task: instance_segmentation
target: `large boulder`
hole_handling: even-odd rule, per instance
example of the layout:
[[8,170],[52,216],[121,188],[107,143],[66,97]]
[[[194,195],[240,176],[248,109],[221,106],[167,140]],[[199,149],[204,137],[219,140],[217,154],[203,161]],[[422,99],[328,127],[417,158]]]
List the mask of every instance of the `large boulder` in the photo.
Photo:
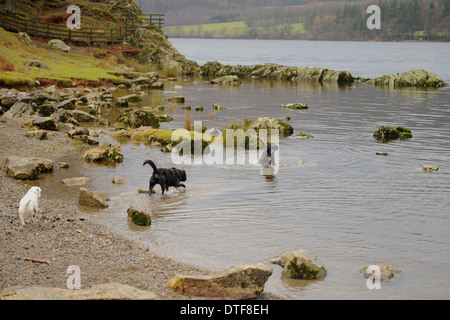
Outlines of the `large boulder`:
[[61,40],[57,39],[53,39],[49,41],[48,44],[49,47],[61,50],[65,52],[70,52],[70,47]]
[[34,126],[40,129],[53,131],[57,131],[57,125],[55,121],[52,117],[37,117],[32,120],[33,127]]
[[270,129],[274,129],[279,130],[280,136],[288,136],[292,134],[294,130],[292,126],[286,123],[279,119],[272,117],[261,117],[252,122],[252,123],[249,128],[254,129],[267,129],[270,134]]
[[28,104],[27,103],[18,101],[7,111],[4,113],[3,117],[11,119],[14,118],[21,118],[30,116],[33,112],[32,107]]
[[7,288],[1,291],[0,299],[3,300],[159,300],[160,298],[155,294],[153,292],[141,290],[130,286],[115,283],[93,285],[91,288],[85,288],[78,290],[73,290],[62,288],[36,287],[15,287]]
[[325,277],[327,273],[326,269],[318,263],[317,258],[308,251],[303,249],[284,253],[277,258],[271,260],[272,263],[278,264],[283,267],[283,276],[295,279],[307,279],[305,280],[321,279]]
[[256,297],[263,292],[265,284],[272,273],[272,268],[262,263],[251,265],[234,266],[227,270],[216,275],[196,277],[190,276],[176,276],[169,281],[168,287],[178,293],[196,296],[207,297],[214,297],[239,300],[244,299],[251,299]]
[[36,158],[28,158],[13,156],[9,156],[6,160],[4,167],[7,175],[15,179],[24,180],[30,180],[37,179],[41,173],[49,173],[53,172],[54,165],[52,160],[48,159]]
[[108,203],[106,202],[110,200],[108,193],[104,191],[97,190],[93,190],[93,191],[86,188],[80,188],[78,194],[78,203],[81,207],[82,206],[94,208],[105,208],[109,207]]
[[148,127],[159,128],[159,120],[155,115],[150,112],[142,110],[133,109],[128,111],[124,112],[117,118],[116,123],[127,126],[131,128]]

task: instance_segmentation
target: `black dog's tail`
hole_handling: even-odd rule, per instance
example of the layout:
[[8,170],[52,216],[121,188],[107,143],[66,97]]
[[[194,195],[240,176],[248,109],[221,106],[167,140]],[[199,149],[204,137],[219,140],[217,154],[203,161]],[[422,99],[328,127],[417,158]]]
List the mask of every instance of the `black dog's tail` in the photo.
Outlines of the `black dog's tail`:
[[152,160],[146,160],[143,165],[148,164],[150,164],[154,171],[155,172],[157,171],[157,167],[156,166]]

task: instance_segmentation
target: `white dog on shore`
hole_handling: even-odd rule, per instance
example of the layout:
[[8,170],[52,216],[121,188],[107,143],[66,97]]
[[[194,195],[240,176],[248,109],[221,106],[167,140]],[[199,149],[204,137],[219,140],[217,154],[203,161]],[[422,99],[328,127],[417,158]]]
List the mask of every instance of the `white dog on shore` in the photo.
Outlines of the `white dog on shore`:
[[19,216],[23,227],[25,223],[24,218],[28,217],[28,213],[30,215],[32,222],[33,220],[33,214],[35,214],[39,212],[39,201],[41,194],[41,188],[37,187],[31,187],[25,196],[21,199],[19,209]]

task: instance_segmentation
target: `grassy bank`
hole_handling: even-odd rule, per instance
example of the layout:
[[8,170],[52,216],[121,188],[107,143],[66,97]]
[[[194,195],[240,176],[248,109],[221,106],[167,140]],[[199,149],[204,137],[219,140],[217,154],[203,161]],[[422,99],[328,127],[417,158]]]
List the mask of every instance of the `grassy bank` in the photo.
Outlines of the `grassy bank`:
[[[64,87],[72,86],[73,82],[77,83],[84,82],[95,82],[99,83],[106,82],[118,84],[127,81],[115,75],[118,71],[110,66],[117,62],[117,58],[111,51],[108,55],[101,57],[100,51],[106,49],[90,48],[74,48],[68,53],[55,49],[49,48],[46,41],[40,40],[34,40],[32,45],[19,38],[18,34],[7,32],[0,27],[0,75],[0,86],[12,87],[23,86],[33,86],[36,80],[43,82],[55,82]],[[28,62],[35,60],[42,62],[45,67],[26,66]]]

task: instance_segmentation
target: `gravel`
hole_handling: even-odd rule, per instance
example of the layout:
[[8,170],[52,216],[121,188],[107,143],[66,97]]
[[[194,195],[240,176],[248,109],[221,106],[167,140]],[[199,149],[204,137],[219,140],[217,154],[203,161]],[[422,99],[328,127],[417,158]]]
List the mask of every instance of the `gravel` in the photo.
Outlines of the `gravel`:
[[[213,272],[178,262],[170,258],[158,256],[152,253],[150,248],[119,235],[96,223],[78,209],[77,204],[49,196],[41,198],[40,205],[42,213],[33,223],[29,223],[22,229],[18,214],[18,205],[20,200],[27,191],[27,187],[24,183],[6,176],[4,170],[0,171],[0,290],[13,286],[40,286],[66,288],[66,281],[71,274],[66,273],[69,266],[76,265],[81,269],[81,287],[87,288],[97,284],[115,282],[154,292],[163,299],[199,299],[177,294],[167,288],[168,281],[177,274],[194,275],[207,275]],[[4,164],[6,157],[13,155],[17,156],[57,158],[68,152],[73,152],[74,148],[64,133],[51,132],[47,140],[39,140],[25,137],[27,129],[22,128],[15,120],[5,120],[0,117],[0,165]],[[24,261],[24,258],[48,260],[50,264]]]

